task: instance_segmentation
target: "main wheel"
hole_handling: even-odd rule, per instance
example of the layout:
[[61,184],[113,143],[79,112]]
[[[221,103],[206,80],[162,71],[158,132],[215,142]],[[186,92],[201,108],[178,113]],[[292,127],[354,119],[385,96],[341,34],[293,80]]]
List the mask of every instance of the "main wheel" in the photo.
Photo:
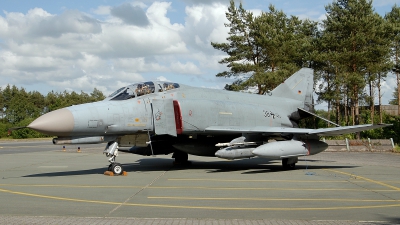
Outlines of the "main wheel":
[[191,163],[192,162],[188,161],[188,154],[184,152],[180,151],[175,151],[172,156],[175,160],[173,163],[173,165],[190,165]]
[[123,170],[121,164],[117,163],[113,163],[111,169],[111,171],[116,175],[118,175],[122,174]]
[[284,158],[283,160],[282,158],[282,165],[283,169],[295,169],[295,163],[292,163],[288,164],[289,160],[288,158]]

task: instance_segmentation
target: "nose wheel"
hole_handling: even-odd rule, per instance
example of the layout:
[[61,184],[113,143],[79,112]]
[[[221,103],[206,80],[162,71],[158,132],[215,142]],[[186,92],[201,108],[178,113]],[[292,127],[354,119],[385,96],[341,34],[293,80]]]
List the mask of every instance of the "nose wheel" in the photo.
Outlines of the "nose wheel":
[[109,171],[116,175],[120,175],[123,173],[123,169],[121,164],[116,162],[115,160],[118,155],[118,143],[114,141],[108,143],[104,151],[102,152],[107,156],[105,157],[109,157],[108,161],[111,163],[108,167],[108,171]]
[[108,171],[114,172],[112,173],[116,175],[121,175],[123,173],[123,169],[121,164],[116,162],[112,163],[111,163],[108,168]]

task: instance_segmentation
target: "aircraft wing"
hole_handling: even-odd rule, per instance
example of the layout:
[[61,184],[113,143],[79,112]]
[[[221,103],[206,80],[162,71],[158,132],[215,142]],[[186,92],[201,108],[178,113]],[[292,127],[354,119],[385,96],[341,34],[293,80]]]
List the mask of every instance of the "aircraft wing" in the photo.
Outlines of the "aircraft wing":
[[274,135],[285,134],[303,134],[323,136],[333,136],[345,134],[350,133],[354,133],[372,129],[384,127],[392,125],[390,124],[367,124],[363,125],[347,126],[340,127],[326,128],[314,129],[298,128],[276,127],[254,126],[255,127],[232,126],[211,126],[205,129],[206,132],[219,133],[239,133],[237,134],[244,133],[261,133]]

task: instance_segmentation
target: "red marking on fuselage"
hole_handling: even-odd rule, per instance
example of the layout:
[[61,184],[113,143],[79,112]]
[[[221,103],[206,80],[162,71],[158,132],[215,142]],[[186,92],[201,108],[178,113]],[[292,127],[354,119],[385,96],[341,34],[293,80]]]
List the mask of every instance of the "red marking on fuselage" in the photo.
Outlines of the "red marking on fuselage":
[[183,130],[183,124],[181,110],[179,102],[177,100],[173,100],[174,111],[176,127],[177,134],[182,134]]
[[310,155],[311,147],[309,143],[305,141],[304,143],[306,144],[307,151],[307,155]]

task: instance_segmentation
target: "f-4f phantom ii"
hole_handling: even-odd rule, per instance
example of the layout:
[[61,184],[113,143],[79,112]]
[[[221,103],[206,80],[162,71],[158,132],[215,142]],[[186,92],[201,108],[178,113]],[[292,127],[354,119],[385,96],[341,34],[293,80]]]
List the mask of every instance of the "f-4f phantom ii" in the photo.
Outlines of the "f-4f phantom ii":
[[318,129],[305,129],[297,127],[299,120],[310,115],[317,116],[310,112],[312,101],[313,79],[313,70],[304,68],[294,74],[273,90],[266,95],[262,95],[201,88],[187,86],[176,83],[158,81],[137,83],[120,88],[102,101],[72,106],[50,112],[36,119],[27,127],[45,134],[57,136],[52,143],[61,145],[69,144],[107,143],[104,153],[109,159],[110,165],[108,169],[116,174],[121,174],[123,170],[121,165],[115,161],[120,147],[132,147],[130,152],[143,155],[173,154],[176,163],[188,163],[188,154],[203,156],[214,156],[226,159],[236,159],[256,157],[262,157],[274,160],[282,160],[283,168],[294,168],[299,156],[313,155],[322,152],[328,147],[326,143],[319,141],[319,136],[331,136],[357,132],[387,126],[383,124],[373,125],[372,124]]

